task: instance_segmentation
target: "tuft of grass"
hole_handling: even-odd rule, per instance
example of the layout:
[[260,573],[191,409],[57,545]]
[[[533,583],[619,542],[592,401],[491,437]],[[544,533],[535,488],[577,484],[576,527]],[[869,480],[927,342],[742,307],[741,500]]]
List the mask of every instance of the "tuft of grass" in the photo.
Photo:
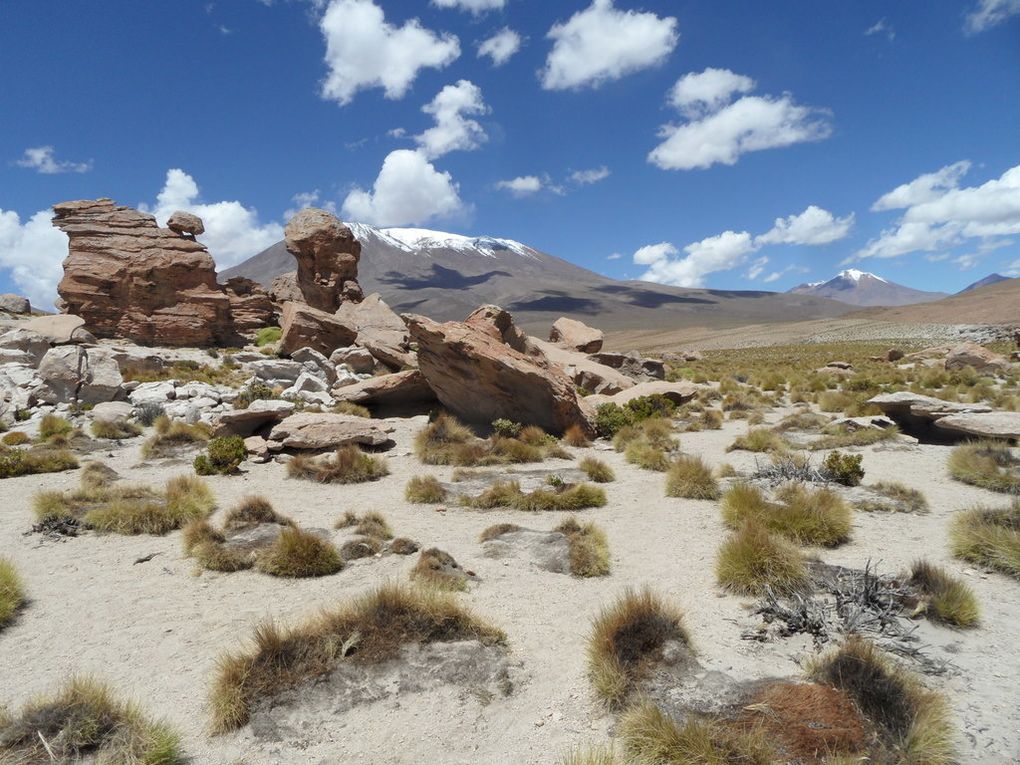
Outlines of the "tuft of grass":
[[1020,579],[1020,500],[1014,500],[1011,506],[1000,508],[977,507],[963,512],[955,517],[950,527],[949,534],[951,550],[956,557],[975,563]]
[[360,517],[355,527],[356,533],[366,536],[386,540],[392,539],[394,535],[388,523],[383,515],[377,512],[369,512]]
[[150,720],[135,705],[118,701],[108,687],[93,678],[76,676],[71,678],[53,696],[36,698],[21,709],[18,715],[0,719],[0,761],[13,764],[91,762],[115,765],[179,765],[185,762],[178,734],[164,723]]
[[7,446],[20,446],[29,443],[31,440],[29,436],[23,431],[12,431],[4,434],[0,441]]
[[803,544],[830,547],[838,546],[849,539],[851,527],[851,510],[837,493],[827,488],[813,489],[792,482],[776,491],[778,502],[770,502],[758,488],[750,484],[737,484],[722,497],[723,522],[730,528],[736,530],[749,520],[758,522],[768,530]]
[[505,534],[523,530],[523,527],[516,524],[508,523],[501,523],[490,526],[483,530],[479,536],[479,542],[483,543],[490,540],[495,539]]
[[955,447],[948,460],[948,467],[951,477],[961,482],[1002,493],[1020,494],[1020,460],[1008,446],[997,442],[985,441],[968,443]]
[[371,418],[371,413],[369,409],[363,406],[347,401],[341,401],[335,403],[330,410],[335,413],[361,417],[364,418]]
[[200,454],[195,457],[193,464],[195,470],[198,475],[229,475],[237,472],[240,465],[247,456],[247,451],[242,437],[234,435],[209,439],[207,447],[207,453]]
[[591,444],[584,430],[580,425],[574,424],[569,427],[564,433],[562,440],[570,446],[578,448],[588,448]]
[[756,522],[749,520],[736,532],[723,542],[716,563],[717,580],[724,589],[737,594],[758,596],[770,590],[783,596],[807,590],[810,578],[801,553],[795,546],[783,539],[770,533]]
[[435,476],[413,476],[405,486],[405,498],[408,502],[420,504],[437,504],[446,500],[448,494],[446,490]]
[[339,572],[345,566],[340,553],[334,545],[315,534],[292,526],[284,528],[274,542],[257,556],[255,566],[257,570],[273,576],[293,578],[326,576]]
[[891,426],[887,428],[871,427],[852,428],[842,424],[835,424],[826,427],[821,438],[813,440],[808,446],[811,450],[823,450],[843,448],[854,446],[867,446],[897,438],[900,433],[897,427]]
[[603,747],[586,747],[588,748],[578,749],[570,752],[559,761],[559,765],[621,765],[621,761],[617,758],[612,749]]
[[137,424],[124,420],[111,421],[105,420],[94,420],[91,425],[92,434],[95,438],[113,440],[123,440],[139,436],[142,432],[142,428]]
[[11,622],[18,611],[24,603],[25,595],[23,585],[13,563],[5,557],[0,557],[0,630]]
[[451,555],[435,547],[420,551],[418,560],[410,573],[411,578],[423,584],[443,590],[460,591],[467,589],[468,574],[456,561]]
[[626,446],[624,454],[627,462],[637,465],[643,469],[664,472],[668,469],[671,463],[669,455],[663,450],[642,437],[631,442]]
[[592,522],[581,523],[574,517],[570,517],[552,530],[567,536],[569,544],[570,562],[570,570],[573,575],[581,577],[595,577],[608,575],[610,571],[610,563],[608,541],[604,531]]
[[732,444],[727,447],[727,451],[741,450],[755,452],[784,452],[787,448],[787,444],[780,435],[767,428],[752,428],[744,435],[738,436]]
[[682,723],[673,720],[652,703],[645,701],[631,707],[623,715],[620,722],[620,733],[626,750],[634,762],[661,765],[770,765],[780,761],[768,742],[768,738],[760,728],[754,727],[744,730],[709,719],[691,715]]
[[281,525],[293,525],[291,520],[277,514],[268,499],[257,495],[247,495],[228,511],[224,519],[224,528],[231,531],[241,530],[258,524],[269,523]]
[[47,441],[56,436],[68,436],[72,434],[75,429],[72,423],[67,419],[55,414],[49,413],[43,416],[40,422],[39,429],[39,437],[41,441]]
[[869,500],[855,503],[856,508],[866,512],[884,511],[889,512],[908,512],[920,514],[925,514],[929,512],[929,505],[923,493],[898,482],[879,482],[867,487],[888,498],[890,502],[885,502]]
[[700,457],[684,455],[676,459],[669,467],[666,478],[666,494],[670,497],[697,499],[717,499],[720,493],[718,484],[710,468]]
[[322,483],[338,483],[343,484],[360,483],[377,480],[389,474],[389,469],[384,458],[376,457],[363,452],[356,446],[352,444],[338,448],[334,455],[325,457],[314,457],[303,455],[296,455],[287,464],[287,477],[316,481]]
[[154,421],[155,434],[151,436],[143,443],[141,451],[143,459],[155,459],[172,456],[178,451],[187,447],[208,442],[211,437],[211,429],[203,423],[197,423],[190,425],[181,421],[170,420],[166,415],[162,415]]
[[161,495],[143,487],[105,490],[106,497],[96,497],[99,503],[85,512],[81,519],[85,525],[99,531],[129,535],[146,534],[161,535],[183,527],[192,521],[208,517],[215,506],[215,500],[207,485],[198,478],[190,476],[179,476],[169,481]]
[[612,706],[619,707],[628,697],[653,663],[661,658],[661,651],[667,642],[678,642],[689,647],[689,638],[681,611],[663,601],[647,588],[640,591],[628,589],[611,605],[602,609],[594,621],[588,638],[587,654],[589,675],[599,697]]
[[77,468],[78,464],[77,458],[68,450],[53,448],[46,446],[35,447],[28,449],[5,447],[0,448],[0,479],[28,475],[47,473],[60,472]]
[[497,481],[477,497],[466,500],[467,504],[473,507],[487,509],[502,507],[530,511],[578,510],[594,507],[603,507],[606,503],[605,492],[599,487],[585,483],[575,484],[565,484],[548,488],[540,488],[528,493],[522,491],[518,481]]
[[980,611],[975,594],[970,587],[941,568],[924,560],[917,560],[912,565],[908,581],[911,586],[917,589],[921,597],[920,609],[932,620],[953,626],[964,628],[974,627],[978,623]]
[[588,479],[596,483],[607,483],[615,481],[615,474],[611,467],[603,461],[593,457],[585,457],[578,464],[579,469],[586,473]]
[[327,675],[341,661],[372,663],[392,659],[404,644],[475,640],[487,645],[503,645],[506,639],[503,632],[478,618],[446,593],[391,583],[357,597],[330,611],[323,611],[304,623],[283,630],[270,623],[256,628],[252,649],[220,658],[210,698],[213,731],[220,733],[236,729],[246,724],[255,705],[299,684]]
[[942,696],[927,689],[911,674],[882,655],[874,645],[860,638],[852,637],[845,644],[812,662],[808,670],[813,679],[833,686],[847,693],[866,717],[879,728],[888,746],[898,753],[898,762],[904,765],[948,765],[954,761],[953,728],[948,704]]
[[279,327],[263,327],[257,331],[254,340],[256,347],[262,347],[278,342],[282,336],[282,329]]
[[532,426],[521,428],[515,438],[496,434],[487,439],[477,438],[471,430],[446,413],[442,413],[415,436],[415,453],[423,463],[435,465],[450,465],[466,467],[540,462],[550,458],[570,458],[569,454],[551,437],[540,428]]
[[389,548],[390,552],[399,555],[410,555],[419,551],[420,545],[413,540],[403,537],[398,537],[390,542]]

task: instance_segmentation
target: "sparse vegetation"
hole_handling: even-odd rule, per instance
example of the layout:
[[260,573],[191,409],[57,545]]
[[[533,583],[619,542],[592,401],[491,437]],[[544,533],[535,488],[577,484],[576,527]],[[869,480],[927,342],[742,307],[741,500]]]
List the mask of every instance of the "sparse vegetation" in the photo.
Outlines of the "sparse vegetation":
[[94,420],[91,425],[91,429],[93,437],[101,439],[116,440],[122,440],[136,437],[142,433],[142,428],[136,424],[125,420]]
[[4,434],[2,438],[2,443],[7,446],[18,446],[26,444],[31,441],[30,437],[23,431],[12,431]]
[[356,446],[352,444],[339,448],[333,456],[317,457],[296,454],[287,464],[287,477],[316,481],[322,483],[337,483],[344,484],[359,483],[377,480],[389,474],[389,469],[384,458],[378,457],[363,452]]
[[334,404],[330,409],[333,413],[350,415],[365,418],[371,418],[371,413],[369,409],[361,405],[346,401],[341,401]]
[[822,464],[821,473],[827,479],[845,486],[858,486],[864,478],[864,471],[862,465],[864,455],[844,453],[837,451],[833,451],[828,454]]
[[572,516],[559,525],[553,530],[566,535],[570,546],[570,570],[573,575],[581,577],[595,577],[608,575],[610,568],[608,541],[604,532],[592,522],[582,523]]
[[55,436],[69,436],[75,429],[72,423],[67,419],[55,414],[47,413],[41,418],[39,426],[39,439],[46,442]]
[[866,512],[908,512],[922,514],[929,512],[929,505],[923,493],[898,482],[879,482],[867,487],[885,497],[890,501],[866,500],[855,503],[856,508]]
[[787,484],[776,491],[777,502],[769,501],[759,488],[744,483],[733,486],[722,498],[722,511],[725,524],[736,531],[748,520],[758,522],[768,530],[803,544],[833,547],[849,540],[851,526],[851,510],[833,490],[826,488],[813,489],[796,483]]
[[593,457],[585,457],[578,464],[579,469],[585,472],[589,480],[595,483],[607,483],[615,481],[615,474],[611,467],[603,461]]
[[897,438],[900,432],[894,425],[887,428],[873,427],[854,427],[844,424],[835,424],[826,427],[823,431],[824,435],[808,444],[808,448],[815,450],[824,450],[842,448],[854,446],[867,446]]
[[755,452],[784,452],[787,448],[787,444],[778,434],[768,428],[752,428],[744,435],[738,436],[732,444],[727,447],[727,451],[741,450]]
[[917,589],[922,597],[919,607],[932,620],[958,627],[967,628],[976,626],[979,618],[979,608],[976,597],[970,587],[941,568],[924,560],[918,560],[913,563],[908,581],[910,585]]
[[446,490],[435,476],[413,476],[408,482],[405,488],[405,497],[408,502],[420,504],[437,504],[446,500],[448,494]]
[[520,525],[509,523],[500,523],[488,527],[479,535],[479,542],[482,543],[499,537],[505,534],[525,530]]
[[125,382],[132,381],[142,383],[175,380],[181,383],[194,382],[235,387],[241,382],[238,370],[230,364],[210,365],[191,360],[176,360],[158,369],[146,369],[128,366],[120,371]]
[[429,548],[420,552],[418,560],[410,573],[410,577],[418,582],[441,590],[457,591],[466,590],[469,575],[456,561],[451,555],[437,548]]
[[78,468],[77,458],[70,452],[65,449],[58,449],[45,446],[39,446],[28,449],[22,449],[7,447],[0,448],[0,479],[35,474],[58,472]]
[[667,642],[677,642],[689,647],[689,637],[684,625],[683,613],[663,601],[649,589],[639,591],[627,590],[611,605],[603,609],[595,619],[588,640],[587,656],[589,674],[597,694],[611,706],[618,707],[627,699],[653,663],[661,658],[661,651]]
[[208,443],[207,453],[196,455],[194,462],[194,469],[198,475],[225,475],[236,473],[239,466],[247,456],[244,439],[239,436],[225,436],[211,439]]
[[952,552],[957,557],[1020,579],[1020,500],[1014,500],[1010,506],[1001,508],[977,507],[958,514],[951,524],[949,533]]
[[211,436],[211,429],[203,423],[188,424],[184,422],[171,419],[163,414],[152,423],[156,432],[143,443],[141,451],[144,459],[155,459],[174,456],[183,449],[187,449],[208,442]]
[[165,408],[162,403],[155,401],[147,401],[138,405],[135,410],[135,418],[140,425],[147,427],[153,426],[157,420],[165,416]]
[[254,342],[257,347],[262,347],[276,343],[282,338],[282,328],[273,326],[275,327],[264,327],[258,330],[255,335]]
[[574,424],[567,428],[563,436],[563,441],[568,445],[577,448],[588,448],[591,444],[584,430],[580,425]]
[[497,435],[506,438],[515,438],[520,434],[522,427],[521,423],[515,422],[505,418],[500,418],[493,421],[491,424],[493,432]]
[[221,657],[211,696],[212,724],[214,732],[226,732],[247,724],[254,705],[302,682],[325,676],[342,660],[367,663],[380,662],[394,657],[403,644],[441,642],[459,640],[477,640],[486,645],[504,644],[506,638],[501,631],[477,618],[446,593],[393,584],[387,584],[367,594],[360,596],[333,610],[321,612],[307,622],[283,630],[270,622],[257,628],[254,635],[254,646],[251,650]]
[[273,400],[279,398],[279,392],[260,380],[254,380],[247,385],[237,396],[233,402],[234,409],[248,409],[255,400]]
[[37,698],[22,708],[17,716],[0,716],[0,761],[15,764],[90,762],[114,765],[178,765],[187,761],[181,750],[179,736],[164,723],[150,720],[135,705],[118,701],[108,687],[93,678],[78,676],[69,679],[54,696]]
[[517,437],[513,438],[495,435],[487,439],[477,438],[471,430],[446,413],[441,413],[437,418],[415,436],[415,451],[422,463],[436,465],[451,465],[463,467],[539,462],[549,458],[569,458],[569,454],[562,449],[557,442],[535,426],[521,429]]
[[340,553],[334,545],[314,533],[291,526],[285,526],[272,544],[257,556],[255,566],[259,571],[273,576],[293,578],[327,576],[342,570],[344,563]]
[[5,557],[0,557],[0,630],[10,623],[24,602],[25,595],[23,585],[13,563]]
[[565,484],[548,488],[540,488],[530,492],[523,492],[518,481],[497,481],[480,495],[466,500],[466,504],[473,507],[487,509],[502,507],[529,511],[580,510],[592,507],[602,507],[607,503],[604,491],[599,487],[585,483],[575,484]]
[[1005,444],[989,441],[963,444],[954,448],[949,458],[948,467],[951,477],[961,482],[998,492],[1012,494],[1020,494],[1020,458]]
[[700,457],[683,455],[671,463],[667,471],[666,482],[666,494],[670,497],[697,499],[717,499],[720,493],[718,483],[712,473],[711,469]]
[[783,539],[773,535],[755,521],[749,520],[722,544],[716,564],[716,572],[718,583],[728,591],[743,595],[760,595],[769,590],[780,595],[786,595],[805,590],[810,582],[802,554],[796,547]]

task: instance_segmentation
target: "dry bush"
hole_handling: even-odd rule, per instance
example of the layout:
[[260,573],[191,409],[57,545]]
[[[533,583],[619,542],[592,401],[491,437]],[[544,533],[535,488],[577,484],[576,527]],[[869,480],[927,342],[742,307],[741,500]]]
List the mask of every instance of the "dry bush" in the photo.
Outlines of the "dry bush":
[[778,434],[766,428],[752,428],[744,435],[738,436],[732,444],[727,447],[727,451],[741,450],[755,452],[784,452],[787,448],[787,444]]
[[948,461],[948,467],[951,477],[961,482],[998,492],[1013,494],[1020,494],[1020,460],[1008,446],[995,441],[985,441],[962,444],[953,449]]
[[355,527],[356,533],[366,536],[376,538],[382,540],[388,540],[392,539],[394,535],[388,523],[383,515],[377,512],[369,512],[360,517]]
[[808,589],[810,578],[801,553],[794,545],[779,537],[771,534],[755,521],[747,521],[740,529],[724,541],[720,549],[716,565],[716,573],[719,584],[730,592],[743,595],[762,595],[768,590],[780,595],[788,595]]
[[519,481],[497,481],[477,497],[466,499],[465,503],[473,507],[487,509],[502,507],[530,511],[578,510],[594,507],[603,507],[606,503],[605,492],[599,487],[585,483],[575,484],[564,484],[547,488],[542,488],[526,493],[521,490]]
[[281,525],[293,525],[292,521],[276,513],[269,500],[257,495],[247,495],[228,511],[223,521],[224,529],[232,531],[244,529],[258,524],[269,523]]
[[483,543],[490,540],[495,539],[505,534],[524,530],[524,528],[516,524],[508,523],[501,523],[490,526],[483,530],[479,536],[479,542]]
[[403,537],[399,537],[392,540],[389,545],[389,551],[394,554],[401,555],[410,555],[419,551],[420,545],[413,540]]
[[469,575],[456,561],[451,555],[437,548],[430,548],[420,552],[418,560],[410,573],[410,577],[422,584],[443,590],[458,591],[466,589]]
[[146,486],[119,485],[110,480],[100,468],[92,468],[83,475],[80,489],[67,492],[39,492],[33,498],[34,511],[38,520],[73,518],[80,520],[85,526],[99,531],[129,535],[146,534],[161,535],[184,526],[193,521],[208,517],[216,505],[211,492],[204,482],[192,476],[179,476],[170,480],[161,492]]
[[77,468],[78,464],[77,458],[68,450],[41,446],[27,449],[5,447],[0,448],[0,479],[45,473],[60,472]]
[[569,541],[570,570],[573,575],[581,577],[593,577],[609,575],[610,565],[608,542],[604,531],[592,522],[582,523],[572,516],[552,530],[564,534]]
[[588,479],[596,483],[607,483],[615,481],[615,474],[611,467],[603,461],[593,457],[587,457],[578,462],[578,468],[587,474]]
[[166,724],[150,720],[135,705],[118,701],[107,687],[95,679],[78,676],[69,679],[54,696],[37,698],[22,708],[16,717],[0,718],[0,761],[14,765],[84,762],[113,765],[178,765],[187,761],[180,749],[180,737]]
[[952,576],[942,568],[923,560],[917,560],[912,565],[907,582],[921,593],[920,607],[928,617],[936,621],[963,628],[975,627],[978,623],[980,611],[975,594],[970,587],[961,580]]
[[256,569],[269,575],[292,578],[327,576],[342,570],[344,563],[339,551],[333,544],[313,533],[293,526],[286,526],[270,546],[259,552],[255,562]]
[[408,502],[420,504],[437,504],[446,500],[448,494],[446,490],[435,476],[413,476],[405,486],[405,498]]
[[668,467],[666,479],[666,494],[670,497],[697,499],[716,499],[719,495],[719,487],[710,467],[700,457],[684,455],[678,458]]
[[894,425],[886,428],[876,427],[854,427],[843,424],[835,424],[826,427],[821,438],[812,441],[807,447],[813,450],[822,450],[843,448],[851,446],[866,446],[896,439],[900,433],[899,429]]
[[612,749],[601,747],[587,747],[572,751],[566,755],[559,761],[559,765],[622,765],[621,759],[616,757]]
[[642,437],[627,444],[624,454],[627,462],[637,465],[643,469],[663,472],[667,470],[671,463],[669,454]]
[[13,563],[5,557],[0,557],[0,630],[10,623],[23,604],[25,599],[24,587]]
[[831,418],[809,411],[799,411],[785,417],[772,428],[776,432],[799,431],[813,431],[820,430],[829,424]]
[[625,452],[630,444],[637,442],[641,442],[661,451],[668,452],[674,451],[680,448],[680,443],[673,435],[676,427],[672,421],[661,417],[652,417],[633,425],[628,425],[620,429],[613,438],[613,445],[617,452]]
[[569,454],[560,447],[556,441],[539,428],[532,426],[522,428],[517,437],[494,435],[487,439],[477,438],[473,432],[450,415],[443,413],[415,436],[415,453],[423,463],[435,465],[451,465],[463,467],[540,462],[550,458],[569,458]]
[[925,514],[929,512],[929,505],[923,493],[898,482],[879,482],[867,487],[888,498],[890,502],[868,500],[855,503],[855,508],[867,512],[908,512],[920,514]]
[[346,401],[341,401],[335,403],[329,410],[334,413],[350,415],[365,418],[371,418],[371,413],[369,409],[361,405]]
[[70,436],[75,430],[73,424],[67,419],[52,413],[47,413],[41,418],[39,426],[39,439],[46,442],[55,436]]
[[144,459],[155,459],[172,456],[182,449],[208,442],[211,437],[211,429],[203,423],[188,424],[180,421],[170,420],[165,414],[156,419],[154,423],[155,433],[142,444],[141,452]]
[[214,732],[227,732],[246,724],[255,705],[301,683],[325,676],[341,661],[372,663],[393,659],[404,644],[475,640],[487,645],[505,644],[505,633],[475,617],[447,593],[388,583],[373,591],[355,598],[333,610],[320,612],[310,620],[291,628],[281,629],[270,623],[256,628],[252,650],[221,657],[211,695],[212,725]]
[[650,666],[661,658],[661,652],[666,643],[673,641],[689,647],[689,636],[684,626],[682,612],[663,601],[647,588],[640,591],[627,590],[610,606],[602,609],[594,621],[588,639],[587,653],[589,674],[598,696],[612,706],[619,707],[635,688],[638,681],[644,677]]
[[1020,579],[1020,500],[1014,500],[1011,506],[1000,508],[977,507],[960,513],[954,518],[949,531],[950,545],[954,555],[964,560],[990,568]]
[[125,420],[118,420],[114,421],[106,420],[94,420],[91,425],[92,436],[99,439],[120,440],[132,438],[141,435],[142,429],[139,425]]
[[915,677],[882,655],[876,647],[861,638],[852,637],[842,646],[812,662],[808,672],[816,681],[829,684],[847,693],[869,721],[879,727],[887,744],[898,756],[897,762],[903,765],[948,765],[954,761],[953,730],[948,704],[942,696],[924,688]]
[[741,528],[746,521],[755,521],[769,530],[802,544],[834,547],[848,540],[851,528],[851,510],[835,491],[825,488],[814,489],[795,483],[790,483],[780,488],[776,494],[778,502],[770,502],[759,488],[749,484],[737,484],[724,495],[722,501],[723,520],[728,527],[735,530]]
[[562,439],[567,445],[578,448],[588,448],[591,444],[584,430],[580,425],[574,424],[565,431]]
[[28,443],[32,440],[24,431],[13,431],[11,432],[5,433],[0,441],[6,446],[20,446]]
[[350,444],[339,448],[332,456],[318,457],[296,454],[287,464],[287,477],[316,481],[320,483],[334,483],[345,484],[360,483],[377,480],[389,474],[389,469],[384,458],[377,457],[364,453],[356,445]]

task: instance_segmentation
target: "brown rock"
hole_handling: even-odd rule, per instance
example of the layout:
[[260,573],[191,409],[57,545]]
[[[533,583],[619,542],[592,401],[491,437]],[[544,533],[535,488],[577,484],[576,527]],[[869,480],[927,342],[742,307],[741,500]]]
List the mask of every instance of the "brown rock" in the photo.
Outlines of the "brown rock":
[[237,435],[246,437],[278,423],[294,413],[295,403],[274,399],[253,401],[247,409],[235,409],[222,412],[217,418],[214,425],[214,434],[218,436]]
[[634,380],[616,369],[599,363],[583,353],[532,337],[528,337],[528,348],[541,353],[551,362],[561,368],[574,383],[578,387],[592,393],[611,395],[635,386]]
[[35,317],[21,325],[21,328],[42,336],[50,343],[54,345],[59,345],[81,343],[95,343],[95,338],[84,328],[85,320],[80,316],[64,314]]
[[465,323],[483,332],[516,350],[522,353],[527,353],[527,335],[514,325],[512,314],[498,306],[490,305],[485,305],[478,308],[467,317]]
[[884,357],[886,361],[891,362],[895,362],[903,359],[905,355],[903,351],[897,348],[890,348],[886,353]]
[[252,333],[275,323],[276,308],[268,293],[256,282],[245,277],[232,277],[224,285],[230,304],[231,312],[236,330],[243,333]]
[[203,221],[196,215],[182,211],[176,211],[170,217],[167,222],[167,227],[178,234],[194,236],[200,235],[205,232]]
[[419,368],[441,403],[454,414],[470,422],[488,423],[500,417],[535,425],[558,435],[575,423],[590,431],[590,419],[593,413],[578,396],[571,381],[562,370],[541,356],[528,356],[505,344],[485,328],[487,321],[438,323],[419,315],[405,315],[405,320],[418,347]]
[[604,335],[602,331],[588,326],[582,322],[565,317],[559,317],[552,326],[549,337],[549,341],[571,349],[585,353],[597,353],[603,348]]
[[0,294],[0,311],[15,314],[31,314],[31,305],[29,299],[16,294],[8,293]]
[[367,418],[343,414],[302,412],[291,416],[274,426],[269,436],[269,448],[275,452],[283,449],[314,450],[333,449],[350,444],[357,444],[375,447],[385,446],[390,443],[390,435],[376,422]]
[[304,298],[297,284],[297,271],[292,271],[280,275],[274,278],[270,286],[269,293],[272,300],[279,305],[289,301],[298,302],[304,302]]
[[334,388],[330,393],[336,400],[362,404],[381,404],[385,405],[435,402],[437,398],[420,370],[414,369],[365,379],[358,382]]
[[980,373],[996,374],[1008,371],[1011,367],[1010,361],[1005,357],[995,353],[973,342],[965,342],[949,351],[946,357],[946,367],[948,371],[958,370],[970,366]]
[[66,202],[54,205],[54,224],[69,236],[69,254],[64,263],[64,275],[58,287],[65,312],[83,317],[86,328],[98,337],[129,338],[141,344],[179,346],[229,345],[237,343],[227,295],[216,282],[215,263],[203,244],[157,226],[154,217],[116,204],[109,199]]
[[297,260],[297,285],[305,301],[314,308],[330,312],[335,312],[343,301],[360,302],[363,296],[357,278],[361,246],[349,228],[330,212],[316,208],[307,208],[297,213],[288,223],[285,230],[285,247]]
[[280,344],[280,353],[289,354],[301,348],[308,347],[329,357],[335,349],[353,344],[357,336],[357,330],[332,314],[311,307],[303,303],[289,302],[283,305],[281,320],[282,334]]
[[416,357],[410,350],[410,335],[403,321],[382,299],[378,293],[373,293],[359,303],[349,302],[342,304],[335,314],[344,324],[357,328],[356,344],[368,350],[373,357],[395,370],[416,366]]

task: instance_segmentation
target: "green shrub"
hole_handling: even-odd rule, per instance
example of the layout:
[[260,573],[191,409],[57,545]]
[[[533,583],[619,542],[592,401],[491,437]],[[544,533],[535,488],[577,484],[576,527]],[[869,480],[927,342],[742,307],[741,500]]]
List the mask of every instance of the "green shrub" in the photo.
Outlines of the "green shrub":
[[238,394],[233,403],[234,409],[247,409],[254,400],[270,400],[277,399],[278,395],[272,388],[262,381],[254,381]]
[[279,341],[282,336],[282,329],[279,327],[265,327],[257,331],[255,338],[255,345],[259,347],[265,346]]
[[668,419],[672,417],[676,408],[675,403],[661,394],[653,394],[634,398],[626,403],[626,408],[632,412],[634,422],[640,422],[647,419],[660,417]]
[[39,436],[41,440],[47,440],[55,436],[65,436],[70,434],[74,429],[72,423],[64,418],[54,414],[45,414],[40,422],[39,431]]
[[215,437],[208,442],[207,453],[196,455],[194,462],[194,469],[198,475],[230,474],[236,472],[239,465],[246,458],[246,450],[243,437],[238,436]]
[[495,420],[491,423],[493,431],[496,435],[508,438],[516,438],[520,433],[522,428],[521,424],[505,418],[500,418]]
[[608,402],[599,405],[596,409],[595,430],[600,437],[610,439],[614,437],[620,429],[635,422],[633,411],[622,407],[614,403]]
[[857,454],[845,454],[838,451],[834,451],[828,454],[822,465],[822,474],[828,479],[845,486],[859,486],[865,475],[862,467],[863,455]]

